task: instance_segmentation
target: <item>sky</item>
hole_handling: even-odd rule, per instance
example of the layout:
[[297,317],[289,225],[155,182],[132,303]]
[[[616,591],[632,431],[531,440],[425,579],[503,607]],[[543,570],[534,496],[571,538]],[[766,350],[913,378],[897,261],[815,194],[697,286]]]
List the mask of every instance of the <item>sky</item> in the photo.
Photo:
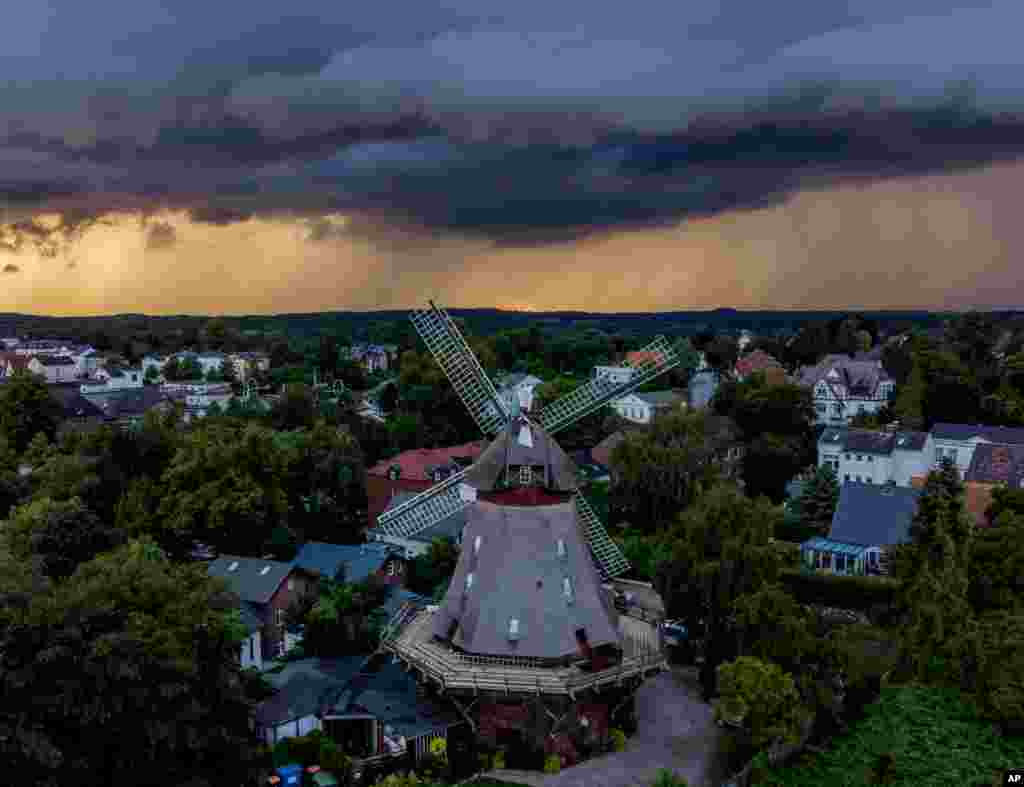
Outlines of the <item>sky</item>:
[[102,9],[71,0],[13,3],[0,35],[0,311],[51,314],[244,314],[409,308],[432,298],[445,306],[608,311],[714,309],[964,309],[1024,306],[1024,278],[1016,272],[1024,235],[1015,206],[1024,174],[1024,59],[1018,54],[1024,7],[1018,0],[785,0],[763,5],[738,0],[642,1],[618,3],[469,0],[385,0],[354,6],[325,1],[106,0]]

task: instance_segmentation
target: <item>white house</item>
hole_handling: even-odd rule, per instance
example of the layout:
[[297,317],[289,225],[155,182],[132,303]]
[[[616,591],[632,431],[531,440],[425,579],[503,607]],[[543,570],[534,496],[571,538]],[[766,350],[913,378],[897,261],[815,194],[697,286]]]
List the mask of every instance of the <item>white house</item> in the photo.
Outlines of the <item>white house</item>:
[[632,393],[626,396],[611,401],[610,405],[620,417],[641,424],[649,424],[658,413],[667,411],[677,407],[682,408],[686,406],[686,397],[671,390],[646,393]]
[[83,383],[80,387],[80,391],[83,395],[90,394],[101,394],[143,387],[143,372],[141,368],[127,369],[121,369],[114,367],[97,369],[94,375],[95,382]]
[[75,360],[76,366],[76,375],[81,378],[87,378],[92,376],[98,368],[98,356],[95,348],[88,346],[76,347],[75,351],[71,357]]
[[28,369],[32,372],[45,378],[46,383],[69,382],[75,380],[77,367],[73,357],[62,355],[39,355],[32,358],[28,364]]
[[526,412],[532,409],[535,390],[544,381],[532,375],[520,373],[512,373],[498,381],[498,393],[507,408],[512,409],[513,401],[518,399],[519,407]]
[[216,352],[204,352],[197,355],[197,360],[204,376],[208,375],[212,371],[219,372],[226,361],[230,364],[228,357],[224,353]]
[[72,343],[59,340],[45,340],[29,340],[21,342],[14,348],[14,352],[21,355],[44,356],[61,356],[73,354],[73,347]]
[[595,366],[593,372],[593,377],[596,379],[608,380],[616,384],[626,383],[631,379],[635,372],[633,368],[625,366]]
[[1017,428],[977,425],[938,423],[933,426],[931,434],[934,449],[930,456],[929,467],[937,467],[943,458],[950,458],[957,467],[963,479],[973,459],[976,446],[980,443],[994,443],[1008,445],[1024,445],[1024,428]]
[[818,466],[832,466],[840,483],[853,482],[872,484],[893,484],[903,487],[911,486],[911,478],[926,475],[931,464],[932,450],[931,435],[921,432],[889,432],[831,427],[824,430],[818,442]]
[[798,379],[799,383],[813,390],[816,423],[837,426],[847,425],[854,415],[865,413],[875,413],[888,403],[895,390],[895,384],[882,366],[881,361],[855,361],[844,355],[829,355],[815,366],[801,368]]
[[236,378],[241,382],[246,382],[257,371],[269,371],[270,367],[270,357],[262,353],[250,352],[241,352],[228,355],[228,358],[233,367]]

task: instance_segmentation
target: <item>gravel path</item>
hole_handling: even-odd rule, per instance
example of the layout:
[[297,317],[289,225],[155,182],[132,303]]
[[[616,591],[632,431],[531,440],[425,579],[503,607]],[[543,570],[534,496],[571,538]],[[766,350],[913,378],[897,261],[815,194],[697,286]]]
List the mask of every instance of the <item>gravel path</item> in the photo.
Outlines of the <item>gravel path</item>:
[[489,772],[486,776],[536,787],[649,787],[660,769],[666,768],[686,777],[692,787],[718,787],[725,776],[720,770],[718,760],[721,732],[714,722],[712,707],[702,702],[699,687],[693,673],[684,669],[674,668],[646,681],[637,692],[638,730],[622,752],[605,754],[553,775],[507,770]]

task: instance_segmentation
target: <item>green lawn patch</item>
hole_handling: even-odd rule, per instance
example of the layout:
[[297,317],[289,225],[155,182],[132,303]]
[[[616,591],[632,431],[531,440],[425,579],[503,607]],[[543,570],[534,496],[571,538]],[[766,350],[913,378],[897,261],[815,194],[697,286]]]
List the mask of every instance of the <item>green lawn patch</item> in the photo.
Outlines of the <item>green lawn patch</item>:
[[[817,755],[805,755],[788,767],[763,770],[755,784],[773,787],[857,787],[870,783],[870,772],[884,753],[893,755],[895,768],[891,784],[918,787],[971,786],[991,781],[996,772],[1024,764],[1024,738],[999,738],[990,724],[977,718],[972,707],[955,688],[885,687],[878,701],[867,707],[867,717],[855,724],[849,734],[835,740],[829,752]],[[764,754],[757,757],[757,764],[766,767],[767,761]]]

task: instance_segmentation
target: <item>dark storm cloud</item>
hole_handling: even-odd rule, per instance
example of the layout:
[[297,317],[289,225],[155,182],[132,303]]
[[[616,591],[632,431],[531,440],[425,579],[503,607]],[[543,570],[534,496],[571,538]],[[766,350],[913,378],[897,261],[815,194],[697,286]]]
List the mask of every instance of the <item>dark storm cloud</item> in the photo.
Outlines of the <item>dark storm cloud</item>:
[[[156,0],[125,3],[99,27],[91,13],[69,0],[19,6],[0,32],[0,66],[10,78],[0,89],[0,199],[12,204],[48,204],[61,197],[101,212],[106,202],[91,195],[115,193],[189,209],[194,221],[224,225],[266,212],[343,210],[358,217],[344,227],[313,223],[310,240],[344,236],[403,245],[448,234],[479,236],[510,244],[562,242],[605,230],[663,224],[724,210],[768,205],[809,184],[826,185],[852,177],[883,178],[976,166],[1019,154],[1024,146],[1024,70],[1016,38],[1024,8],[1006,0],[862,0],[854,12],[841,0],[753,5],[739,0],[697,0],[683,4],[638,0],[627,9],[615,4],[451,0],[434,4],[385,0],[353,9],[323,0],[293,0],[283,20],[269,4],[181,0],[171,13]],[[0,237],[5,248],[43,243],[39,227],[22,223]]]
[[17,273],[21,270],[17,265],[8,263],[3,266],[2,271],[5,274],[12,274]]

